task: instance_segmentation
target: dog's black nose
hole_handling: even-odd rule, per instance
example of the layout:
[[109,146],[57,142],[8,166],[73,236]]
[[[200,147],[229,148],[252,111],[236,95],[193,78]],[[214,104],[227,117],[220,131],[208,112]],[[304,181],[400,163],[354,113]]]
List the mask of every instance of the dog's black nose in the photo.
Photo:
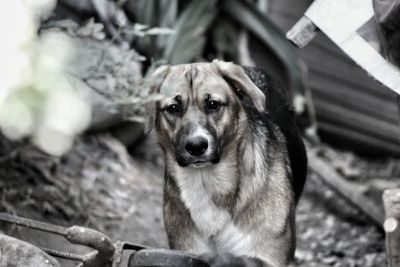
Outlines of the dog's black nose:
[[200,156],[204,154],[208,147],[208,142],[205,138],[201,137],[194,137],[196,138],[192,138],[186,141],[185,148],[187,152],[193,156]]

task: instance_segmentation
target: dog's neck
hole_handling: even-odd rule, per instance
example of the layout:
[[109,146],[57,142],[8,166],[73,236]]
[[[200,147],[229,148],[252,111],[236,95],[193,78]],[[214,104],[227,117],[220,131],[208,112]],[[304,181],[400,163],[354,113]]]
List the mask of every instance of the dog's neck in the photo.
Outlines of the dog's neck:
[[[189,192],[186,194],[193,194],[194,192],[189,193],[190,190],[206,193],[209,198],[218,206],[232,211],[236,208],[236,202],[240,199],[244,199],[239,196],[241,190],[253,190],[257,189],[257,184],[263,182],[267,169],[263,164],[265,161],[262,151],[262,144],[251,145],[251,137],[248,133],[244,134],[226,149],[227,153],[222,153],[220,162],[219,163],[200,168],[190,167],[192,166],[182,167],[177,164],[173,155],[166,154],[166,171],[169,175],[174,178],[181,194],[184,192]],[[258,176],[260,181],[254,181],[253,176]]]
[[167,159],[167,172],[171,174],[176,180],[177,184],[180,188],[188,186],[191,183],[197,183],[199,180],[210,196],[225,195],[235,190],[238,173],[238,166],[236,166],[236,160],[232,158],[233,154],[228,156],[230,157],[222,158],[219,163],[199,168],[190,166],[186,167],[180,167],[174,159]]

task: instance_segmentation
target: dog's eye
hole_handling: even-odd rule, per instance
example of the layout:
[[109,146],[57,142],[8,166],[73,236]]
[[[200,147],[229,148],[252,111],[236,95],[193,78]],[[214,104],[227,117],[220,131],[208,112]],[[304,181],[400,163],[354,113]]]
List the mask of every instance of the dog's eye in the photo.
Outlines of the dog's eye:
[[207,109],[210,111],[215,111],[219,109],[220,105],[220,103],[219,102],[215,100],[210,100],[212,101],[208,101],[207,105]]
[[180,112],[180,108],[178,104],[171,104],[166,107],[166,111],[171,114],[176,114]]

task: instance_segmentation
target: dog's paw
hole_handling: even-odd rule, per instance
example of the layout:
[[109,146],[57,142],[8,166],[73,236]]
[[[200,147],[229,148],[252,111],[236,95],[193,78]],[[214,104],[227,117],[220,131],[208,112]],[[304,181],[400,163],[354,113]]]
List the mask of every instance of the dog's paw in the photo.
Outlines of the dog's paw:
[[261,260],[244,256],[237,256],[227,253],[223,253],[225,254],[217,254],[219,255],[211,254],[203,254],[200,258],[205,261],[208,262],[211,267],[264,267],[268,266],[264,264]]

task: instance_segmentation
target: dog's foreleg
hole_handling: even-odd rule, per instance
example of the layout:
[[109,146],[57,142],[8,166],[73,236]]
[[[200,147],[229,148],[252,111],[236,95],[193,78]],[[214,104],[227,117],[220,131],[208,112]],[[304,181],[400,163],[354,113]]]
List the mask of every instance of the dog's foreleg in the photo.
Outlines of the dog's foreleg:
[[163,209],[164,215],[164,224],[168,239],[170,248],[197,254],[211,253],[212,251],[209,246],[200,236],[198,232],[199,231],[192,220],[189,210],[185,206],[181,199],[175,183],[173,179],[167,175],[166,178],[164,190],[164,205]]

